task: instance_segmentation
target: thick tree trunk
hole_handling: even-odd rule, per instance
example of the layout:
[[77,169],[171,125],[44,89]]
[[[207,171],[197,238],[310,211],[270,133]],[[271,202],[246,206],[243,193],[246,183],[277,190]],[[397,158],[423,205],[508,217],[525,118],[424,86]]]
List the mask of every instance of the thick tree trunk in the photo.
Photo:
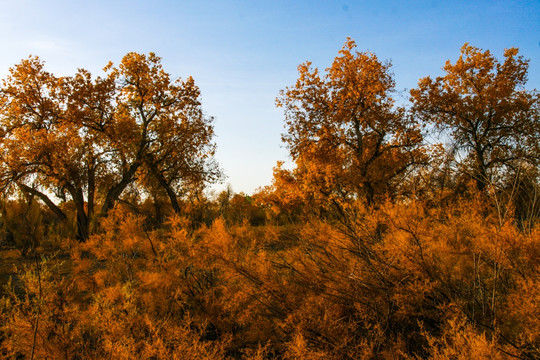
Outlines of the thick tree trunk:
[[84,242],[88,239],[89,235],[89,218],[86,212],[84,198],[82,189],[77,189],[75,194],[73,194],[73,198],[76,208],[77,231],[76,238],[79,242]]
[[77,230],[76,239],[80,242],[84,242],[88,239],[89,235],[89,221],[88,217],[84,211],[77,210]]
[[364,185],[367,204],[369,206],[373,205],[374,201],[375,193],[375,191],[372,184],[369,182],[365,182]]
[[[482,145],[478,140],[475,143],[474,149],[476,157],[476,168],[475,170],[476,174],[474,174],[477,187],[479,191],[483,192],[485,188],[489,181],[487,173],[488,169],[487,169],[484,149]],[[473,136],[476,140],[477,137],[476,132]]]
[[94,214],[95,189],[95,168],[93,164],[89,166],[88,173],[88,188],[87,192],[88,212],[88,217],[89,219],[93,218]]
[[181,211],[177,198],[176,194],[171,187],[167,184],[167,186],[164,186],[170,200],[172,208],[176,214],[180,214],[182,212]]
[[141,164],[137,162],[132,164],[130,168],[123,176],[122,180],[118,183],[112,186],[107,193],[105,200],[101,208],[100,215],[102,217],[106,216],[108,211],[113,208],[115,203],[118,199],[127,186],[133,182],[134,176],[140,165]]
[[166,179],[158,168],[156,164],[151,159],[148,161],[148,165],[152,173],[160,185],[166,192],[170,200],[172,208],[176,214],[180,214],[181,210],[177,198],[177,196],[170,184]]
[[153,202],[155,213],[156,225],[160,226],[161,225],[163,224],[163,219],[164,219],[163,215],[162,208],[161,204],[157,196],[153,196]]
[[482,159],[478,161],[475,177],[476,185],[477,185],[477,189],[482,192],[484,191],[488,183],[488,178],[486,169],[483,163],[483,159]]

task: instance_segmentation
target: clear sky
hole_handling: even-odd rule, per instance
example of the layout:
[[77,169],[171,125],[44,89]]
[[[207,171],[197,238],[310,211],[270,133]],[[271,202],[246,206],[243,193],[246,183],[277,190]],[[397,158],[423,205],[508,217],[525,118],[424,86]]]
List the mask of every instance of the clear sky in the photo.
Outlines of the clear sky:
[[273,168],[278,160],[287,160],[287,151],[281,146],[280,135],[283,131],[283,113],[274,106],[279,90],[295,83],[298,64],[308,60],[321,69],[328,67],[348,36],[354,38],[360,51],[371,50],[380,58],[392,60],[398,90],[414,88],[419,78],[429,75],[440,75],[444,61],[458,58],[460,47],[466,42],[483,49],[489,49],[501,60],[504,47],[519,47],[522,55],[530,60],[528,89],[540,89],[540,1],[473,1],[436,0],[422,1],[300,1],[286,0],[247,1],[85,0],[0,0],[0,77],[5,78],[9,68],[30,54],[37,55],[46,62],[46,69],[58,75],[71,75],[80,67],[99,75],[109,60],[118,63],[127,52],[154,52],[163,58],[164,68],[174,77],[193,76],[202,93],[203,107],[207,114],[215,117],[217,160],[228,177],[218,190],[230,183],[234,191],[251,193],[258,187],[270,184]]

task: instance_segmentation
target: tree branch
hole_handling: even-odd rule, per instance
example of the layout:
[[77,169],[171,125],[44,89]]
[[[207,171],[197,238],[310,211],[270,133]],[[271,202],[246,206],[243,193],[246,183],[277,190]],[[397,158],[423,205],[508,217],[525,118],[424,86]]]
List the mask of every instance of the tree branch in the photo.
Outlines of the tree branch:
[[63,211],[45,194],[37,190],[36,189],[26,185],[23,183],[17,182],[17,184],[21,190],[36,196],[40,198],[61,220],[65,220],[68,218],[67,217]]

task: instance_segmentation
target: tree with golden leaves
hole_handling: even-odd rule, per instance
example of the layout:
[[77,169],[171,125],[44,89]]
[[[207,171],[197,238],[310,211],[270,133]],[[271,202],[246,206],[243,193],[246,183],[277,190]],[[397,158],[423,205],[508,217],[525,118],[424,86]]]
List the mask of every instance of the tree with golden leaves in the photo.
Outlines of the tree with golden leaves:
[[180,212],[177,196],[186,186],[196,186],[216,179],[220,174],[213,160],[214,148],[212,119],[204,115],[200,102],[200,92],[191,77],[172,81],[161,65],[161,59],[152,53],[148,55],[128,53],[116,68],[111,63],[105,68],[106,76],[93,78],[87,70],[80,70],[72,77],[57,77],[45,71],[43,63],[35,56],[25,60],[11,69],[0,90],[0,182],[3,190],[15,187],[39,197],[61,218],[65,219],[66,215],[54,199],[64,200],[71,199],[75,205],[77,215],[78,239],[83,240],[88,237],[90,224],[94,216],[96,204],[101,204],[100,215],[106,215],[130,185],[141,185],[151,189],[155,184],[167,194],[175,211]]
[[457,152],[462,158],[460,165],[463,171],[476,181],[478,189],[483,190],[488,184],[493,182],[503,168],[516,167],[523,161],[537,167],[540,151],[538,140],[540,136],[540,109],[539,96],[536,91],[527,91],[524,87],[527,81],[528,61],[518,54],[518,48],[506,49],[504,53],[505,61],[500,63],[489,50],[485,51],[467,44],[461,48],[461,55],[455,63],[447,61],[443,69],[445,74],[434,79],[426,77],[419,81],[418,88],[411,90],[414,114],[424,121],[434,124],[439,130],[448,130]]
[[303,188],[315,197],[348,199],[363,198],[371,205],[378,198],[392,193],[400,178],[420,162],[425,161],[425,152],[422,148],[422,134],[419,126],[402,108],[396,107],[392,94],[395,90],[395,83],[390,69],[391,63],[380,61],[375,54],[368,52],[357,52],[355,41],[348,39],[330,67],[322,74],[308,62],[299,66],[299,77],[295,85],[282,91],[276,103],[285,110],[287,132],[283,138],[297,167],[294,171],[297,178],[302,179]]

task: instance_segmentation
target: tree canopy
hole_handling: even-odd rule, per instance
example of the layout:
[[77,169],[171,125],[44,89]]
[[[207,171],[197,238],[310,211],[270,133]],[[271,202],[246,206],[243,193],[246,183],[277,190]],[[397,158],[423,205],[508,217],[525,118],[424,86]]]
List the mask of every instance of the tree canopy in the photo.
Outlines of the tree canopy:
[[36,57],[30,57],[11,69],[0,90],[0,126],[1,136],[0,182],[3,189],[17,188],[38,196],[60,217],[66,217],[54,198],[62,200],[71,199],[77,209],[78,239],[86,240],[96,204],[101,206],[99,213],[105,216],[129,186],[136,185],[147,189],[153,184],[166,192],[175,211],[181,211],[176,197],[190,187],[218,179],[219,171],[213,159],[214,150],[212,118],[205,116],[200,103],[200,92],[192,78],[172,80],[162,68],[161,59],[152,53],[147,55],[128,53],[117,67],[111,63],[105,68],[105,76],[95,78],[86,70],[81,69],[73,76],[57,77],[45,70],[43,62]]
[[297,167],[295,171],[305,189],[309,189],[315,197],[365,198],[370,204],[378,197],[390,194],[395,185],[403,175],[415,165],[426,160],[425,151],[422,147],[422,136],[419,124],[401,108],[396,106],[392,94],[395,90],[395,82],[390,71],[391,63],[380,61],[375,54],[368,52],[357,52],[355,41],[348,39],[337,57],[323,75],[308,62],[299,66],[299,77],[295,85],[282,91],[276,103],[285,109],[286,132],[283,138]]
[[518,54],[518,48],[508,48],[504,54],[504,62],[499,62],[490,52],[465,44],[461,49],[461,55],[455,63],[447,61],[443,68],[445,74],[434,79],[428,76],[420,80],[417,88],[410,91],[414,115],[420,120],[433,124],[440,130],[448,130],[448,135],[453,141],[457,152],[463,155],[460,163],[462,170],[475,180],[479,189],[484,189],[486,185],[495,181],[504,168],[515,167],[522,161],[538,166],[540,150],[538,139],[540,138],[540,117],[539,94],[535,91],[528,91],[523,87],[527,81],[528,61]]

